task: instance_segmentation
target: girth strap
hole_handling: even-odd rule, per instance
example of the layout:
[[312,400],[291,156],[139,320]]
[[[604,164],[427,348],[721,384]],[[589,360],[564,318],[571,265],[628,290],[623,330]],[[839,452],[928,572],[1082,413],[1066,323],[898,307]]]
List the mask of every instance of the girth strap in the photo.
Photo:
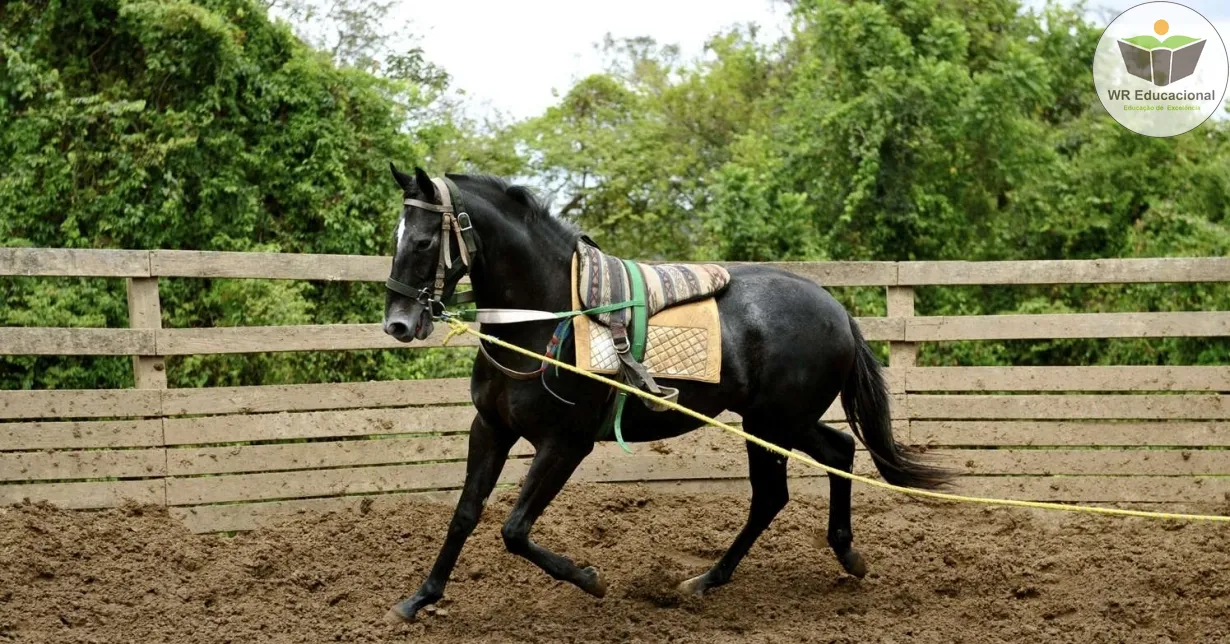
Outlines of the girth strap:
[[[612,332],[620,362],[619,375],[620,379],[673,402],[678,399],[678,389],[669,387],[659,387],[641,361],[645,353],[648,331],[648,316],[644,278],[638,266],[629,260],[622,260],[628,273],[631,290],[632,316],[630,334],[627,327],[612,325]],[[627,393],[621,390],[617,393],[613,408],[613,419],[610,424],[617,442],[624,451],[632,453],[622,437],[622,413],[627,400]],[[668,408],[659,404],[643,401],[652,411],[664,411]]]

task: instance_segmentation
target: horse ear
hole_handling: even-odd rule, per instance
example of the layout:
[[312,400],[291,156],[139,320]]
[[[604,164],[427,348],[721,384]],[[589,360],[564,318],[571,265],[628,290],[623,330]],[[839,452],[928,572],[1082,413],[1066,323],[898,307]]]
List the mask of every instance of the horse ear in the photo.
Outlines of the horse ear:
[[413,178],[397,169],[395,165],[390,161],[390,168],[395,180],[405,193],[413,192],[414,182]]
[[415,166],[415,181],[419,190],[428,201],[437,199],[436,187],[428,174],[422,168]]

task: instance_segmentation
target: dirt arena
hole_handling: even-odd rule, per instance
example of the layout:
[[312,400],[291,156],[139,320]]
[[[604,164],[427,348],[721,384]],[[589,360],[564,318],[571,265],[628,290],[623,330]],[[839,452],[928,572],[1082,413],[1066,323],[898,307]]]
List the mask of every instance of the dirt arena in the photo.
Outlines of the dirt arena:
[[538,541],[602,570],[611,588],[606,599],[596,600],[504,552],[498,530],[512,500],[507,492],[493,500],[465,551],[441,607],[414,624],[392,627],[381,620],[391,604],[416,589],[437,552],[451,509],[434,504],[376,499],[365,512],[315,516],[232,538],[191,535],[158,508],[130,508],[99,513],[74,513],[30,505],[0,509],[0,642],[114,643],[383,642],[896,642],[1230,642],[1230,526],[1049,514],[893,499],[875,493],[856,501],[855,538],[872,571],[862,582],[843,575],[822,539],[827,509],[823,498],[794,500],[752,551],[731,584],[702,599],[683,600],[671,590],[679,580],[703,571],[724,549],[744,520],[746,499],[665,494],[635,486],[570,486],[537,526]]

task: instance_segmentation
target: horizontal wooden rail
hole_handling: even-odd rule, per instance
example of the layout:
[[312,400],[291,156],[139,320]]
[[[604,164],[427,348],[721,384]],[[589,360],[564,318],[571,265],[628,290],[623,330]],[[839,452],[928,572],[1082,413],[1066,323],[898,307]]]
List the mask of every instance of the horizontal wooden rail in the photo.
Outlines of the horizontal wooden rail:
[[[332,325],[269,326],[265,327],[226,327],[158,330],[158,354],[164,356],[237,353],[339,350],[393,349],[441,347],[447,334],[446,325],[437,325],[432,335],[411,344],[403,343],[384,333],[380,324],[340,324]],[[452,339],[449,345],[458,347],[476,346],[475,337],[468,335]]]
[[161,392],[154,390],[19,390],[15,391],[0,391],[0,420],[15,419],[63,419],[84,418],[149,417],[161,415]]
[[[315,325],[157,329],[124,329],[12,327],[0,328],[0,355],[125,355],[168,356],[276,352],[441,348],[448,330],[440,324],[428,338],[408,344],[397,341],[383,332],[380,324]],[[904,318],[867,317],[855,318],[867,340],[909,342],[1012,340],[1066,338],[1205,337],[1230,337],[1230,312],[1117,313],[910,317]],[[448,346],[459,347],[477,346],[474,337],[467,335],[454,338]]]
[[241,278],[337,281],[356,281],[383,282],[389,275],[392,257],[316,254],[284,254],[241,252],[173,251],[156,250],[150,252],[151,275],[162,277]]
[[912,342],[1081,338],[1190,337],[1230,336],[1230,312],[1215,311],[1210,312],[1120,313],[990,315],[913,317],[907,319],[904,340]]
[[927,367],[906,369],[904,373],[904,390],[911,392],[1059,391],[1077,392],[1084,391],[1213,391],[1230,392],[1230,366],[1095,366],[1091,367]]
[[151,276],[149,258],[151,252],[142,250],[88,250],[33,248],[0,248],[0,276],[86,277],[147,277]]
[[1203,258],[1151,258],[1129,259],[1063,260],[991,261],[980,262],[952,261],[902,262],[898,264],[897,285],[1015,285],[1060,284],[1137,283],[1230,282],[1230,258]]
[[[756,264],[780,268],[828,286],[1022,285],[1039,284],[1152,283],[1181,282],[1230,282],[1230,258],[1209,258],[1141,258],[1081,260],[849,262],[769,262]],[[237,278],[381,282],[388,276],[391,257],[346,255],[204,251],[0,248],[0,276],[160,277]],[[723,262],[728,266],[747,264],[743,262]]]
[[939,447],[970,446],[984,448],[1019,446],[1144,447],[1230,447],[1230,422],[1188,421],[1114,421],[994,420],[954,420],[938,421],[914,420],[909,423],[909,437],[911,442],[921,445]]
[[1219,420],[1230,419],[1230,395],[1125,395],[1109,394],[1087,395],[911,395],[907,397],[908,417],[912,419],[1033,419],[1041,420],[1060,419],[1084,419]]
[[150,329],[74,328],[18,327],[0,327],[0,355],[151,355],[156,353],[156,330]]
[[40,450],[104,448],[163,446],[163,424],[161,419],[144,420],[0,423],[0,451],[11,450]]

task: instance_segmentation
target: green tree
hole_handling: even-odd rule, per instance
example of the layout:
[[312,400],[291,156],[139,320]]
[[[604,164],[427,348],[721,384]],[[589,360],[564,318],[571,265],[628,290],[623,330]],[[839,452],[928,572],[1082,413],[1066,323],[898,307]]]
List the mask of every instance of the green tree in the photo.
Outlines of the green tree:
[[[399,202],[388,177],[388,162],[423,163],[431,146],[407,127],[434,89],[414,80],[375,75],[334,61],[302,43],[285,24],[270,21],[263,6],[250,0],[156,1],[120,0],[39,1],[6,4],[0,15],[0,157],[6,160],[0,178],[0,240],[4,245],[85,248],[149,248],[361,254],[388,254]],[[163,280],[164,324],[174,327],[376,321],[380,317],[382,293],[376,285],[207,280]],[[428,358],[402,352],[377,358],[355,354],[202,357],[173,362],[168,375],[174,384],[303,381],[323,374],[350,379],[414,370]],[[6,280],[0,283],[0,325],[126,326],[123,286],[118,280]],[[6,359],[0,369],[2,386],[124,386],[130,377],[121,360]]]

